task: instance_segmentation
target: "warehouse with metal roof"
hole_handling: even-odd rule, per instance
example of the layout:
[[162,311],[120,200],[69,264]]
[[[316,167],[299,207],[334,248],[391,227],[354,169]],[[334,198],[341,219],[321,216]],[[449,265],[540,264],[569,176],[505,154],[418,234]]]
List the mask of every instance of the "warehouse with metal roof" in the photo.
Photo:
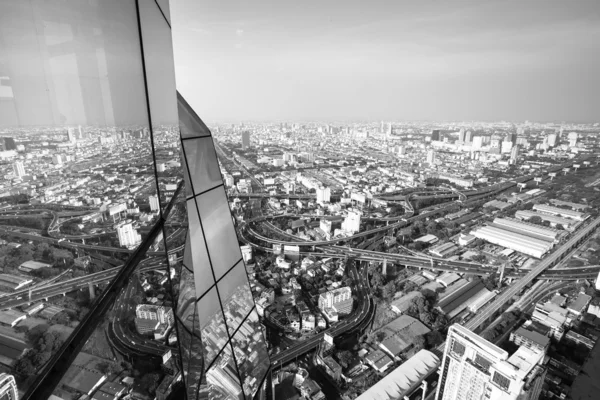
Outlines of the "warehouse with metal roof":
[[480,279],[475,279],[453,293],[441,299],[436,306],[439,311],[447,315],[452,314],[456,309],[461,308],[461,312],[468,305],[467,301],[480,293],[485,287],[483,283]]
[[566,209],[552,206],[543,204],[537,204],[533,206],[533,210],[541,212],[573,219],[580,221],[583,221],[585,218],[585,214],[580,212]]
[[357,400],[390,400],[401,399],[410,394],[420,386],[423,381],[430,375],[437,370],[440,364],[440,360],[436,355],[425,349],[421,350],[374,385],[357,398]]
[[528,210],[520,210],[515,213],[515,218],[527,220],[533,217],[538,217],[545,221],[550,221],[551,226],[555,226],[559,224],[563,226],[567,230],[571,231],[578,222],[578,221],[549,214],[545,214],[532,211]]
[[517,233],[523,234],[529,236],[542,240],[551,241],[556,241],[560,233],[561,232],[555,229],[521,221],[511,218],[495,218],[492,225]]
[[522,234],[514,232],[494,226],[485,226],[471,232],[476,237],[494,244],[511,249],[536,258],[542,258],[547,252],[553,248],[554,243],[538,239]]

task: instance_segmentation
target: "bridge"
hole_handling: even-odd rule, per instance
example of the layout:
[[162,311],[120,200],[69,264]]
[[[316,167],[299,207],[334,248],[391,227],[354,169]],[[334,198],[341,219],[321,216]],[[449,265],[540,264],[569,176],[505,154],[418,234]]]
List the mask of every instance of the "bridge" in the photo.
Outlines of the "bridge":
[[498,310],[503,306],[514,296],[522,290],[536,278],[549,268],[559,262],[569,253],[586,239],[597,229],[600,224],[600,217],[598,217],[584,227],[569,240],[544,259],[536,266],[525,275],[515,282],[483,309],[479,311],[475,316],[463,326],[473,331],[480,327],[484,323]]

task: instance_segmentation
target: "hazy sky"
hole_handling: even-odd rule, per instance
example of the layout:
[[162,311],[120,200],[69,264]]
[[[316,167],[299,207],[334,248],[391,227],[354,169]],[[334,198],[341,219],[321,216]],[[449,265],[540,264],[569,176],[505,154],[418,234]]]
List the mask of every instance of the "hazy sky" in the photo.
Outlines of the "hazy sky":
[[537,120],[600,121],[600,1],[511,1],[371,0],[315,1],[255,0],[245,1],[171,0],[171,13],[178,88],[206,122],[245,120],[331,120],[335,119],[432,120]]

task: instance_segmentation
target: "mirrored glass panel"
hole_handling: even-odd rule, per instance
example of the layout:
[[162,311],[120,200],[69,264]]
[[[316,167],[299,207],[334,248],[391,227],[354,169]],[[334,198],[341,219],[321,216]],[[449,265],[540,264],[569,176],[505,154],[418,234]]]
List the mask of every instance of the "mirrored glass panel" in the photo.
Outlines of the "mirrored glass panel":
[[238,366],[240,377],[246,398],[252,398],[259,388],[270,366],[270,361],[268,357],[268,352],[261,324],[256,310],[253,310],[236,333],[232,339],[232,346]]
[[195,199],[187,200],[189,213],[189,223],[191,258],[193,266],[194,275],[196,276],[196,292],[200,297],[208,288],[214,284],[214,280],[212,271],[210,267],[210,263],[202,229],[197,212]]
[[178,94],[178,112],[180,120],[179,119],[181,137],[184,139],[205,136],[210,136],[210,131],[203,122],[185,100],[182,96]]
[[244,399],[243,391],[238,374],[237,367],[235,363],[231,349],[230,344],[227,344],[223,351],[211,366],[207,373],[207,383],[209,386],[208,398],[221,400],[230,399]]
[[206,137],[187,140],[183,141],[183,144],[186,155],[189,171],[191,175],[192,189],[195,194],[199,194],[222,184],[222,180],[217,158],[212,140],[212,137]]
[[[203,343],[205,351],[205,363],[210,364],[225,345],[228,340],[228,336],[224,322],[223,315],[216,288],[209,290],[209,291],[197,301],[197,307],[199,327],[198,327]],[[183,322],[188,323],[189,319]]]
[[241,254],[227,198],[222,186],[196,197],[196,200],[203,226],[212,266],[215,276],[217,280],[237,263],[241,258]]
[[156,170],[159,182],[159,194],[160,202],[164,206],[172,195],[178,182],[182,179],[181,163],[178,152],[179,140],[178,117],[176,99],[175,80],[171,34],[171,30],[163,15],[162,11],[154,1],[140,1],[139,7],[143,45],[143,52],[153,136],[154,156],[156,163]]
[[243,261],[241,261],[225,276],[217,283],[226,320],[226,322],[230,335],[234,333],[242,322],[248,315],[249,312],[254,305]]

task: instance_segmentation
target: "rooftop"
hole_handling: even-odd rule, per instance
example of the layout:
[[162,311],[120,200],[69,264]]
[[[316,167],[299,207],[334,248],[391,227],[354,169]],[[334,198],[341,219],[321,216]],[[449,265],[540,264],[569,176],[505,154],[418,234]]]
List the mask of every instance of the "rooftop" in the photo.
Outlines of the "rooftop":
[[359,396],[357,400],[385,400],[400,399],[409,394],[428,376],[438,368],[440,364],[440,359],[434,354],[426,350],[420,350],[419,352],[391,372],[385,377]]

